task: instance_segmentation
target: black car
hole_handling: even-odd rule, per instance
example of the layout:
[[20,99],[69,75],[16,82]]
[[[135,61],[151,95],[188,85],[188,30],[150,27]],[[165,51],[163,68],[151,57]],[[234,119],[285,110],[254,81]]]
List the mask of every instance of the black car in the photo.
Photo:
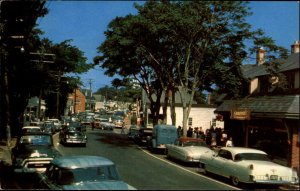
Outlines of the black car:
[[141,128],[138,130],[138,134],[136,136],[135,134],[134,141],[138,144],[146,144],[147,142],[147,137],[152,137],[152,133],[153,129],[151,128]]
[[20,136],[17,140],[16,146],[12,149],[11,154],[12,166],[16,173],[30,173],[41,172],[45,171],[47,167],[54,158],[62,155],[54,148],[52,134],[43,132],[28,132]]
[[70,127],[69,128],[62,130],[59,135],[60,143],[66,145],[83,145],[85,148],[87,141],[87,137],[85,133],[74,128]]

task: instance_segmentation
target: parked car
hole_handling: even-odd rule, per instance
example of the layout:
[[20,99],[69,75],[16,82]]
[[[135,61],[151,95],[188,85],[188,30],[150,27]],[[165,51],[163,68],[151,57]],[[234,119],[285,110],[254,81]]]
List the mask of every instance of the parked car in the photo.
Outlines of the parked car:
[[96,156],[78,155],[80,156],[65,156],[59,157],[53,160],[50,165],[47,169],[45,173],[39,174],[38,177],[37,184],[33,187],[36,189],[46,189],[57,190],[61,189],[66,190],[135,190],[135,188],[123,181],[120,176],[118,172],[114,163],[110,160],[104,157]]
[[61,130],[64,130],[72,128],[82,132],[86,132],[86,127],[84,124],[83,126],[81,122],[74,121],[70,121],[66,127]]
[[134,141],[138,144],[147,144],[147,139],[148,139],[152,137],[152,133],[153,129],[151,128],[140,128],[138,131],[138,132],[134,138]]
[[231,179],[233,185],[237,186],[240,182],[247,183],[252,183],[273,184],[278,185],[295,184],[299,184],[299,178],[296,171],[291,168],[284,166],[278,164],[271,161],[269,156],[263,151],[256,149],[240,147],[222,147],[216,154],[208,155],[204,155],[200,158],[200,162],[199,169],[201,173],[209,172],[223,176]]
[[60,143],[64,144],[65,145],[69,145],[73,144],[82,145],[85,147],[87,142],[87,137],[85,133],[69,127],[67,130],[62,130],[59,135]]
[[83,118],[81,122],[81,125],[84,126],[91,126],[93,121],[94,121],[94,118],[92,116],[88,116],[84,118]]
[[[129,128],[128,135],[127,133],[128,138],[134,140],[137,135],[138,135],[139,131],[139,130],[138,126],[134,125],[131,125]],[[152,129],[151,132],[152,134]]]
[[24,126],[23,128],[22,126],[21,132],[22,130],[22,134],[33,132],[42,132],[42,128],[39,126]]
[[53,121],[56,128],[55,129],[56,132],[60,130],[61,130],[62,126],[62,125],[59,119],[49,119],[46,121]]
[[199,162],[199,159],[204,155],[210,154],[214,153],[206,143],[204,140],[200,139],[186,137],[182,137],[177,139],[176,139],[174,143],[172,144],[167,144],[166,147],[166,154],[168,158],[172,158],[185,162]]
[[28,133],[21,135],[17,140],[15,147],[12,148],[11,155],[12,166],[15,172],[20,173],[22,172],[27,173],[42,172],[46,170],[46,168],[49,164],[55,157],[60,156],[60,154],[55,148],[53,144],[53,139],[51,134],[43,132],[28,132]]
[[172,144],[178,138],[176,126],[171,125],[167,125],[159,124],[157,125],[155,125],[152,130],[152,137],[148,137],[147,140],[147,145],[150,150],[153,151],[157,149],[161,149],[165,150],[166,148],[166,144]]
[[45,121],[41,127],[44,133],[45,132],[53,134],[56,132],[56,128],[53,121]]

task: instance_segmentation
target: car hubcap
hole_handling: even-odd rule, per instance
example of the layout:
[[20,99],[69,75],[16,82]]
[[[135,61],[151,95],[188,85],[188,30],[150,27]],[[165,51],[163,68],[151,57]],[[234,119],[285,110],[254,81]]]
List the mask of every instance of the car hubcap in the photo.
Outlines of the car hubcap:
[[239,183],[239,179],[236,177],[232,177],[232,182],[234,186],[237,186]]

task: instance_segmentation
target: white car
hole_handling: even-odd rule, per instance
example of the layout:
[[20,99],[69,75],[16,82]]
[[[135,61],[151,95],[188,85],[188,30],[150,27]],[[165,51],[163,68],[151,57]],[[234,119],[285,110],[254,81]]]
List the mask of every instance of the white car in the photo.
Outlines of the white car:
[[172,158],[185,162],[199,162],[199,160],[202,156],[203,155],[212,154],[214,151],[210,149],[207,145],[204,140],[193,138],[185,137],[181,137],[181,138],[174,140],[176,141],[172,144],[167,144],[166,147],[166,153],[168,158]]
[[223,176],[231,179],[233,185],[237,186],[240,182],[247,183],[259,183],[266,184],[283,185],[298,184],[299,182],[298,176],[296,171],[291,168],[284,166],[278,164],[271,161],[269,156],[263,151],[255,149],[250,148],[238,147],[222,147],[216,154],[208,155],[204,155],[200,160],[199,171],[204,173],[209,172]]
[[40,126],[23,126],[21,131],[22,131],[23,134],[30,132],[42,132],[42,130]]

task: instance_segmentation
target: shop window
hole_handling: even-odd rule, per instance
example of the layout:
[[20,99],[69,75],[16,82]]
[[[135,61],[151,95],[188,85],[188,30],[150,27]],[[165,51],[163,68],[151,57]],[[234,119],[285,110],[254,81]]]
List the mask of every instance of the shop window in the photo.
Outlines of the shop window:
[[191,126],[192,126],[192,118],[189,118],[188,121],[188,125]]

